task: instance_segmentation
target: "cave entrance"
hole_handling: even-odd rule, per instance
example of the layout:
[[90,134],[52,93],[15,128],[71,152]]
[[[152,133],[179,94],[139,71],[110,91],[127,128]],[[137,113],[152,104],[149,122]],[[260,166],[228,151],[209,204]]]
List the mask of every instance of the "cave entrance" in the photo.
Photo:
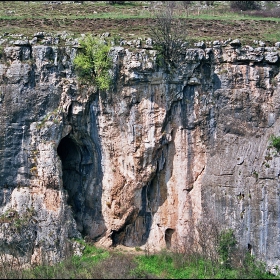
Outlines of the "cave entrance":
[[67,202],[72,208],[74,217],[76,221],[78,230],[83,233],[82,211],[84,198],[83,193],[82,179],[81,164],[82,156],[80,147],[75,142],[71,137],[67,136],[62,138],[58,146],[57,151],[62,163],[62,171],[63,187],[67,190],[68,194],[68,198]]
[[173,234],[175,230],[170,228],[167,228],[165,232],[165,236],[166,248],[169,249],[170,249],[171,245],[172,235]]

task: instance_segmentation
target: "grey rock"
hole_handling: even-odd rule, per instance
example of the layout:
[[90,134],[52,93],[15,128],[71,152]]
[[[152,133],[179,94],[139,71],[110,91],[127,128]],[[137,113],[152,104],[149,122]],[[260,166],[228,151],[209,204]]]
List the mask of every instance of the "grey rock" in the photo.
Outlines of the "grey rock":
[[31,46],[32,45],[35,45],[38,41],[37,37],[33,37],[30,41]]
[[102,34],[101,37],[108,38],[106,37],[110,37],[110,33],[108,32],[106,32]]
[[28,40],[27,39],[25,40],[16,40],[14,43],[15,46],[29,46],[30,45]]
[[200,41],[202,42],[198,42],[194,44],[196,47],[204,49],[206,48],[206,43],[205,45],[204,41]]
[[195,77],[191,77],[188,82],[189,85],[200,85],[201,84],[199,80]]
[[232,46],[237,47],[241,46],[241,43],[239,39],[236,39],[230,42],[231,47]]
[[278,52],[269,52],[265,54],[264,59],[266,61],[270,63],[276,63],[278,61],[279,55],[278,57]]
[[[96,87],[80,84],[74,71],[73,60],[77,52],[76,41],[70,38],[68,46],[46,45],[36,45],[36,39],[29,45],[5,46],[0,66],[0,215],[6,215],[10,222],[0,224],[0,246],[6,244],[6,255],[10,255],[9,246],[25,250],[20,261],[37,263],[48,259],[57,262],[65,258],[68,243],[79,256],[83,250],[71,239],[83,237],[81,233],[101,243],[112,247],[113,241],[132,247],[177,249],[187,236],[192,234],[197,217],[201,217],[206,235],[209,224],[218,224],[220,228],[232,228],[241,247],[247,250],[249,243],[256,258],[265,260],[269,268],[279,266],[278,234],[278,189],[280,158],[275,148],[269,148],[271,134],[279,135],[280,113],[280,92],[277,86],[280,81],[277,49],[245,46],[241,48],[223,47],[217,40],[212,48],[187,48],[176,71],[168,73],[157,62],[157,51],[152,49],[152,42],[146,41],[143,47],[130,52],[125,42],[120,46],[114,46],[111,51],[114,63],[111,73],[114,78],[114,88],[107,91],[97,91]],[[14,217],[19,217],[26,222],[17,234],[13,229]],[[47,40],[53,44],[56,40],[48,34],[35,34],[34,38]]]
[[38,32],[34,34],[33,37],[44,38],[46,33],[44,32]]
[[150,38],[147,38],[146,41],[146,45],[148,46],[152,46],[153,42],[154,41]]
[[123,46],[127,44],[127,41],[125,40],[121,40],[120,42],[120,46]]

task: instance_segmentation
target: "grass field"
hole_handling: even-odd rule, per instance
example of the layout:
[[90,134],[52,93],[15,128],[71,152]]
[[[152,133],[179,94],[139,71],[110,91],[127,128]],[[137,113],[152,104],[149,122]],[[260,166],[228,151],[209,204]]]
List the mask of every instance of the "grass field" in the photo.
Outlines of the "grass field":
[[85,248],[81,257],[77,256],[71,257],[57,264],[51,266],[47,264],[33,267],[29,269],[18,269],[16,270],[11,267],[7,266],[0,270],[0,278],[3,279],[278,279],[280,278],[265,271],[262,264],[252,260],[248,261],[237,267],[226,267],[222,264],[215,261],[204,258],[198,255],[190,255],[183,253],[169,252],[164,250],[157,254],[151,254],[145,251],[140,251],[136,248],[132,248],[128,251],[121,248],[109,249],[98,248],[91,244],[83,242]]
[[[49,1],[0,1],[0,34],[22,34],[30,38],[37,32],[51,32],[55,33],[65,31],[70,33],[77,37],[83,33],[101,34],[108,31],[112,36],[120,36],[126,39],[144,38],[149,36],[149,29],[152,25],[154,21],[153,12],[161,7],[160,1],[127,1],[122,5],[110,5],[103,1],[85,1],[81,4],[73,1],[61,1],[61,4],[47,4]],[[208,41],[234,39],[239,38],[243,44],[253,44],[253,40],[261,40],[266,42],[271,47],[275,42],[280,41],[280,30],[279,32],[280,21],[280,17],[263,17],[242,13],[241,11],[235,12],[230,10],[228,1],[215,1],[214,6],[201,8],[196,3],[186,9],[181,3],[175,11],[176,16],[183,21],[188,32],[188,40],[191,42],[204,40]]]

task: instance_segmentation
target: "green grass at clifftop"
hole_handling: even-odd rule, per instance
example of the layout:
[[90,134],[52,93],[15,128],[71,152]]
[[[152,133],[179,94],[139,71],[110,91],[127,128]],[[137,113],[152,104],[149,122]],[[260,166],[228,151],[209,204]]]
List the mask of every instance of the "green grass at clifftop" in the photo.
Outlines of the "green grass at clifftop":
[[82,4],[78,3],[73,3],[64,1],[60,4],[47,4],[47,1],[0,1],[0,19],[12,20],[15,19],[62,19],[66,18],[70,19],[91,18],[133,18],[150,17],[151,14],[142,9],[143,5],[142,2],[128,2],[124,5],[110,5],[100,1],[86,1]]
[[[160,1],[125,1],[125,5],[111,5],[103,1],[84,1],[83,4],[69,1],[64,1],[60,4],[47,4],[49,1],[2,1],[0,4],[0,35],[5,33],[22,34],[32,38],[34,33],[43,31],[56,33],[64,31],[75,34],[76,37],[83,33],[89,33],[100,34],[106,32],[110,32],[112,36],[120,36],[126,39],[131,39],[139,37],[147,37],[149,34],[149,29],[153,22],[153,12],[160,7]],[[280,18],[258,16],[231,11],[229,7],[229,1],[214,1],[214,6],[202,9],[195,2],[187,9],[180,5],[174,13],[177,17],[184,21],[188,32],[189,41],[195,41],[208,40],[208,41],[233,39],[238,38],[243,43],[252,44],[253,40],[261,40],[266,41],[269,46],[280,40],[279,24]]]

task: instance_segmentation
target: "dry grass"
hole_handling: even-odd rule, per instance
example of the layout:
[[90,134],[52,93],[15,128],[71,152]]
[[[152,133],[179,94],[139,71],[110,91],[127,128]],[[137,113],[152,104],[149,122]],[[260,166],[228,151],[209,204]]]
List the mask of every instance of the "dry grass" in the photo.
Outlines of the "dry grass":
[[[82,4],[77,3],[62,1],[62,4],[46,4],[47,1],[2,1],[0,4],[0,33],[22,34],[31,38],[34,33],[43,31],[56,33],[65,31],[75,36],[79,36],[83,33],[101,34],[108,31],[112,36],[116,36],[124,38],[128,40],[139,37],[144,38],[149,36],[150,27],[154,24],[153,12],[161,7],[160,1],[145,2],[143,1],[125,1],[126,5],[111,5],[107,4],[103,1],[86,1]],[[279,27],[278,10],[273,8],[270,15],[276,18],[266,18],[268,11],[257,11],[260,15],[249,12],[232,12],[228,4],[222,4],[218,1],[215,1],[215,5],[202,8],[198,6],[197,2],[185,6],[181,4],[177,6],[175,14],[181,18],[185,25],[188,35],[189,41],[206,41],[223,40],[239,38],[242,43],[252,44],[253,40],[271,41],[266,45],[272,45],[279,40]]]

